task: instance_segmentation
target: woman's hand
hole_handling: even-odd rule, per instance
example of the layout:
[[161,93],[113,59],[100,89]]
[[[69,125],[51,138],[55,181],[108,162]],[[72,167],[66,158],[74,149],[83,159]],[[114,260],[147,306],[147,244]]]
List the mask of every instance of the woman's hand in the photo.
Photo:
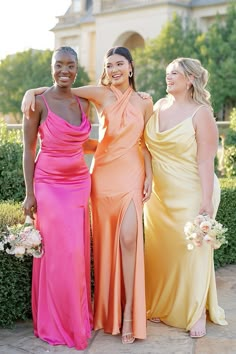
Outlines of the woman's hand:
[[147,202],[150,199],[152,191],[152,179],[147,177],[146,177],[144,182],[143,195],[143,200],[142,198],[143,203]]
[[21,106],[21,110],[26,117],[29,118],[29,114],[30,110],[34,111],[35,109],[35,96],[34,91],[35,90],[31,89],[27,91],[26,91],[22,100]]
[[199,210],[199,214],[205,214],[209,215],[210,218],[212,218],[214,213],[214,209],[212,201],[208,201],[210,202],[202,202]]
[[35,95],[39,95],[45,92],[48,88],[49,87],[40,87],[38,88],[30,89],[26,91],[24,96],[22,100],[21,109],[22,112],[24,113],[25,117],[29,118],[29,114],[30,110],[35,111]]
[[37,204],[36,199],[34,195],[29,195],[31,196],[26,196],[22,204],[22,207],[24,211],[24,214],[30,216],[30,218],[34,220],[34,214],[36,213],[37,209]]
[[152,96],[149,94],[145,92],[137,92],[138,95],[143,99],[151,99],[152,101]]

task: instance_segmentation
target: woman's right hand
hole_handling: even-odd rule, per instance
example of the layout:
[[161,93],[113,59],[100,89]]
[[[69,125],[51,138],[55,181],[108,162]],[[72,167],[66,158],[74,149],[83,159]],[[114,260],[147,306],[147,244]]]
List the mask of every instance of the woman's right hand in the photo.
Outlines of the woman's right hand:
[[32,218],[30,219],[34,219],[34,214],[36,213],[37,209],[37,204],[36,199],[34,195],[29,195],[31,196],[26,196],[22,204],[22,208],[23,208],[25,216],[26,215],[28,215]]
[[21,110],[26,117],[29,118],[29,114],[30,110],[34,111],[35,109],[35,94],[34,89],[31,89],[26,91],[22,100],[21,106]]
[[210,201],[206,202],[202,201],[201,206],[200,204],[199,214],[204,214],[202,215],[206,214],[210,216],[210,218],[212,218],[214,213],[214,209],[213,204],[211,199]]

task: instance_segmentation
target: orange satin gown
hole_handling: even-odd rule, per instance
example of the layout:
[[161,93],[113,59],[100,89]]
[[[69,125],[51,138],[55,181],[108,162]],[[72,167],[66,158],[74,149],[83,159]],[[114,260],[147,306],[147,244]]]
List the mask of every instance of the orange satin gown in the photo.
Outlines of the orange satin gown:
[[143,113],[130,103],[130,97],[134,91],[130,87],[123,93],[111,85],[111,89],[118,100],[106,108],[100,115],[100,137],[98,147],[94,157],[92,169],[92,191],[91,195],[92,207],[92,222],[94,254],[95,290],[94,301],[94,329],[104,329],[106,333],[116,334],[120,333],[122,324],[122,315],[125,299],[122,272],[122,264],[119,238],[121,224],[130,203],[134,203],[138,226],[136,253],[133,308],[133,327],[134,337],[142,339],[146,338],[146,320],[145,297],[143,241],[142,210],[142,201],[144,178],[144,161],[139,142],[143,134],[144,124]]

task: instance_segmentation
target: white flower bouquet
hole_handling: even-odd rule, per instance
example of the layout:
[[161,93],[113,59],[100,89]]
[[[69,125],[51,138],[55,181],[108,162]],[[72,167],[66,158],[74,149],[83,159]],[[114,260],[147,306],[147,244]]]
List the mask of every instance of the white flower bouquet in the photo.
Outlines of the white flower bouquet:
[[9,254],[15,256],[20,259],[22,259],[26,256],[32,256],[36,258],[40,258],[43,255],[42,238],[38,230],[35,229],[33,223],[32,219],[28,216],[26,216],[25,223],[12,226],[7,228],[7,232],[3,233],[2,237],[0,237],[0,251],[4,251]]
[[228,230],[220,223],[215,220],[204,214],[205,215],[199,215],[191,222],[187,222],[184,227],[184,233],[186,237],[187,243],[188,241],[187,248],[191,251],[195,246],[199,247],[202,246],[203,242],[210,244],[213,249],[217,249],[221,247],[221,245],[229,243],[226,239],[225,234]]

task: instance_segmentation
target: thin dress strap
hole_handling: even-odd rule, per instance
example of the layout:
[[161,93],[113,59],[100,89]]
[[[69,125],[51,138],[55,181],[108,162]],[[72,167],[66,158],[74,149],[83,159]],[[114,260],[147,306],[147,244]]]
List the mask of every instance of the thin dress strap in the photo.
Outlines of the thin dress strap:
[[192,119],[201,107],[205,107],[205,105],[200,105],[200,106],[196,108],[196,109],[193,113],[191,117]]
[[75,96],[76,99],[79,105],[82,115],[82,116],[86,115],[84,111],[83,110],[80,100],[78,96]]
[[50,111],[51,111],[46,100],[46,99],[43,94],[41,96],[49,112]]

